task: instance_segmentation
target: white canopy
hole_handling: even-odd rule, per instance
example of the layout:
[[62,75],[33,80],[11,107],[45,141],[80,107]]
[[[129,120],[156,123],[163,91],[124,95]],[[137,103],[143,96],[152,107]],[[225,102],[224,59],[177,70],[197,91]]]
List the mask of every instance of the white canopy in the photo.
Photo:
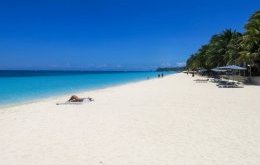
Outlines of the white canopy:
[[239,66],[233,65],[229,65],[227,66],[219,67],[216,69],[220,69],[233,70],[245,70],[247,69]]

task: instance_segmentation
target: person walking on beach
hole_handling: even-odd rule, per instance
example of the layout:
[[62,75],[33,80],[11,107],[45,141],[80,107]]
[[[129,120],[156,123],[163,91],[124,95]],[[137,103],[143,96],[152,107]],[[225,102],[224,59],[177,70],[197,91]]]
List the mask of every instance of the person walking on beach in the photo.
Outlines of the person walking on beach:
[[160,78],[160,74],[158,74],[158,78]]
[[162,79],[164,76],[163,72],[161,75]]

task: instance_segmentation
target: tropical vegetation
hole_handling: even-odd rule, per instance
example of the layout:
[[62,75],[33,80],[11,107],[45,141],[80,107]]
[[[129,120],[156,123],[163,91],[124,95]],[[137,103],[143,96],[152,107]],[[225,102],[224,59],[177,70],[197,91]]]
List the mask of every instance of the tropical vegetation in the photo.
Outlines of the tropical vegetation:
[[248,66],[258,68],[258,72],[260,71],[259,67],[260,61],[260,11],[256,11],[249,19],[245,26],[244,25],[245,31],[243,34],[231,29],[227,29],[222,32],[218,34],[213,35],[210,40],[207,44],[201,46],[196,53],[192,54],[186,63],[186,67],[191,70],[196,70],[194,69],[202,68],[209,69],[221,66],[230,65],[238,65],[246,67]]

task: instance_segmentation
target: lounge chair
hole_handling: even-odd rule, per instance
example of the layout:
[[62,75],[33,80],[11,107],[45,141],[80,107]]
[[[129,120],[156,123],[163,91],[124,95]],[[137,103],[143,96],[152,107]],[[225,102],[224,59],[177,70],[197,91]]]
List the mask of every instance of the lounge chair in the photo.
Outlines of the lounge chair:
[[197,80],[193,80],[196,81],[198,83],[206,83],[210,80],[208,79],[195,79]]
[[217,85],[219,88],[243,88],[243,86],[240,86],[242,85],[237,82],[222,81],[220,81],[222,82]]

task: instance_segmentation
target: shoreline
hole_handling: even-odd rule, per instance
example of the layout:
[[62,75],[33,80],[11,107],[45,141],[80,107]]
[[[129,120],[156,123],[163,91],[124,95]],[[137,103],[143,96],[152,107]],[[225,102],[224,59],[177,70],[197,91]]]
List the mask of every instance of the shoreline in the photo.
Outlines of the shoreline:
[[[9,103],[1,105],[0,103],[0,110],[14,107],[24,105],[47,101],[54,100],[52,99],[64,98],[66,96],[70,95],[70,96],[74,94],[79,95],[82,93],[90,92],[94,92],[100,90],[122,86],[134,83],[140,83],[138,82],[149,81],[146,79],[142,79],[144,80],[133,80],[129,82],[125,82],[116,84],[110,85],[103,87],[97,88],[99,87],[95,87],[91,89],[86,89],[76,90],[76,91],[72,93],[73,92],[67,92],[59,94],[54,94],[54,96],[47,96],[43,98],[37,98],[30,101],[19,101],[16,103]],[[172,73],[167,75],[164,77],[171,76],[176,74],[178,73]],[[150,80],[153,80],[158,78],[156,77],[152,78],[148,79]]]
[[9,108],[0,111],[0,127],[1,131],[0,142],[0,164],[9,164],[30,165],[36,163],[40,165],[51,164],[60,165],[83,164],[127,164],[205,164],[209,165],[222,164],[236,165],[240,164],[255,165],[260,163],[259,153],[260,149],[259,141],[260,137],[260,103],[258,97],[260,90],[259,86],[246,86],[242,88],[219,88],[213,83],[197,83],[193,81],[198,77],[180,73],[160,79],[155,79],[122,85],[95,91],[76,93],[83,97],[92,96],[96,101],[79,105],[56,105],[56,101],[65,101],[69,96],[61,97]]

